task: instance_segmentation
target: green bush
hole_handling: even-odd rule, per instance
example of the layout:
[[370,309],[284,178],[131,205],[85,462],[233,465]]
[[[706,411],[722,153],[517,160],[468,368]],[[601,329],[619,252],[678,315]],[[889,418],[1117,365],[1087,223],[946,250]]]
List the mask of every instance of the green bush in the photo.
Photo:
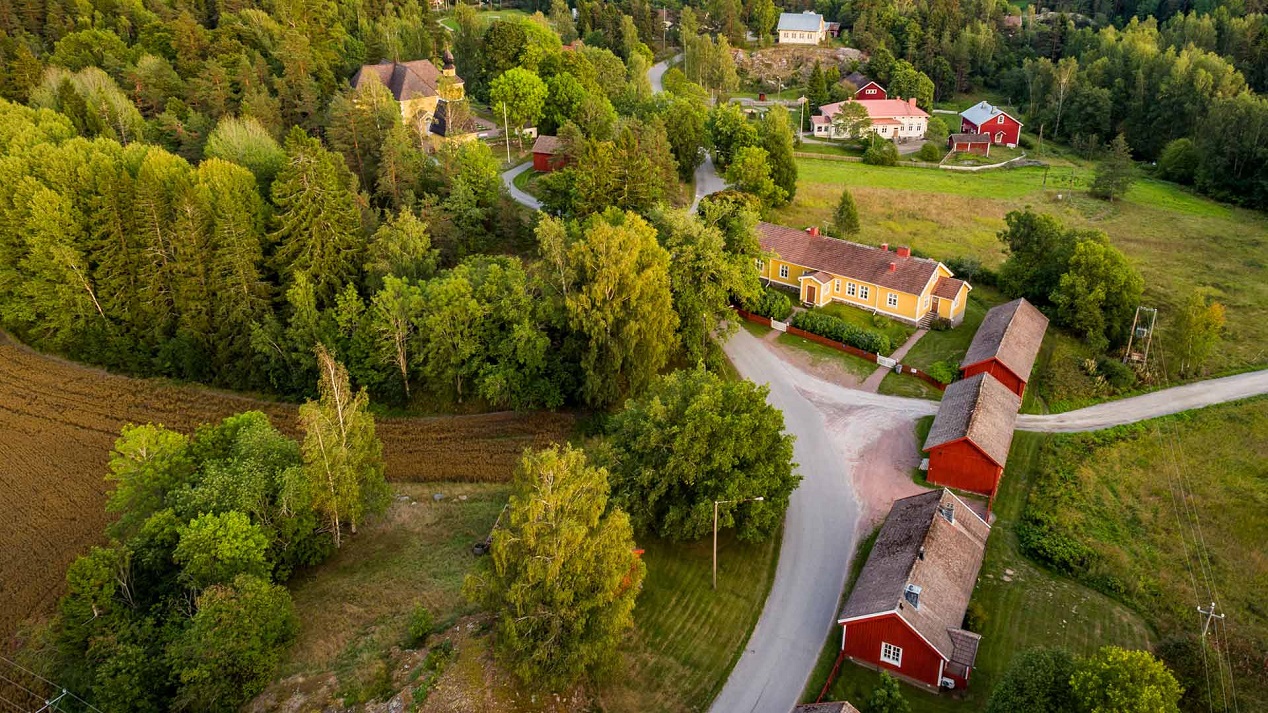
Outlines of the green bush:
[[1137,378],[1135,371],[1130,367],[1115,359],[1100,357],[1097,362],[1096,372],[1104,377],[1111,387],[1120,392],[1129,389],[1135,385]]
[[858,327],[826,313],[812,310],[799,312],[793,316],[791,324],[799,329],[867,351],[879,354],[888,354],[892,349],[892,342],[886,335]]
[[766,287],[756,301],[747,302],[743,306],[745,310],[751,313],[779,321],[785,321],[792,312],[792,304],[786,293],[771,287]]
[[935,163],[940,162],[944,155],[942,148],[933,142],[926,142],[916,154],[916,158],[926,162]]
[[953,364],[945,361],[937,361],[928,368],[927,373],[939,382],[945,385],[951,384],[957,377],[959,373],[959,369]]
[[408,622],[406,644],[407,648],[417,648],[424,644],[433,627],[433,617],[429,610],[422,605],[418,605],[412,611]]
[[890,141],[873,137],[864,153],[862,160],[865,164],[884,166],[895,166],[899,158],[897,147]]

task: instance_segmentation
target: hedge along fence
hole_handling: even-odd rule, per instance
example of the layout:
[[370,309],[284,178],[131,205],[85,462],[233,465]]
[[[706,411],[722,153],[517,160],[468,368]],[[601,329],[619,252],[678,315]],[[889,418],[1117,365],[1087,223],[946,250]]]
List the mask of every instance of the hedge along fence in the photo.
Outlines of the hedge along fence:
[[[839,341],[807,331],[792,324],[785,329],[788,333],[866,360],[873,363],[877,363],[879,355]],[[904,374],[918,378],[941,391],[945,390],[946,386],[934,377],[913,367],[905,366],[896,373]],[[745,319],[772,328],[771,319],[736,308],[737,315]],[[795,314],[793,322],[797,322]],[[797,315],[808,313],[802,312]]]

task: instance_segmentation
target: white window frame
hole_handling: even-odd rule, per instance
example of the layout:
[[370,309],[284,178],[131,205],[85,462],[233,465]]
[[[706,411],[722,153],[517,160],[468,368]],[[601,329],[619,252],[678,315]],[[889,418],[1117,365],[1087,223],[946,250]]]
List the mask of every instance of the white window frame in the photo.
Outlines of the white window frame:
[[881,662],[889,664],[897,667],[901,667],[902,656],[903,652],[902,648],[891,644],[887,642],[882,642],[880,658]]
[[861,285],[860,288],[859,298],[862,300],[868,300],[870,296],[870,287],[866,285]]
[[887,298],[886,302],[889,307],[898,307],[898,294],[891,292],[887,294]]
[[851,282],[847,282],[846,292],[847,296],[853,297],[857,294],[856,284]]
[[781,264],[779,268],[779,275],[781,279],[788,279],[789,275],[789,269],[787,264]]

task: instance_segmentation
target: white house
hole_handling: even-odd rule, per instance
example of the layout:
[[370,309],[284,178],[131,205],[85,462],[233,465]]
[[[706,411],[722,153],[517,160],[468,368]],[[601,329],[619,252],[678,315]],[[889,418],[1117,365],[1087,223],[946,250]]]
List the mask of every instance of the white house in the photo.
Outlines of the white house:
[[826,39],[827,33],[827,27],[822,15],[809,11],[805,11],[801,13],[781,13],[777,27],[778,35],[778,43],[783,44],[801,44],[816,45]]
[[886,139],[902,141],[923,139],[927,130],[929,115],[917,107],[914,99],[906,99],[850,100],[824,105],[819,109],[820,115],[811,118],[813,132],[816,138],[831,138],[835,139],[852,138],[843,134],[832,121],[844,105],[852,103],[861,106],[866,110],[871,123],[870,131]]

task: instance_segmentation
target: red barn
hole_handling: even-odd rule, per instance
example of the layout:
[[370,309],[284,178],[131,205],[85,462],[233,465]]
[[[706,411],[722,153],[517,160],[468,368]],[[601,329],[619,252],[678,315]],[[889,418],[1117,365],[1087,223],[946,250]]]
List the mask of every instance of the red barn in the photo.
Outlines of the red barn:
[[1036,308],[1023,298],[995,307],[988,311],[979,327],[961,364],[965,378],[980,373],[989,373],[1019,396],[1023,395],[1046,331],[1048,319]]
[[991,135],[993,144],[1014,147],[1019,143],[1022,123],[1010,115],[984,101],[960,113],[962,120],[961,133],[978,133]]
[[989,157],[989,151],[992,141],[991,137],[986,134],[958,133],[948,136],[948,148],[952,151],[974,153]]
[[540,135],[536,139],[531,150],[533,155],[533,167],[535,171],[544,173],[553,171],[563,167],[566,162],[563,157],[556,155],[561,147],[561,143],[556,136]]
[[854,96],[855,100],[883,100],[888,98],[886,89],[874,81],[868,81],[867,83],[859,87]]
[[908,682],[934,690],[966,687],[974,664],[981,635],[961,628],[983,559],[990,526],[949,490],[942,489],[896,500],[837,622],[842,626],[842,655],[863,666],[887,672]]
[[953,383],[947,387],[923,449],[929,454],[927,479],[932,483],[988,495],[993,499],[1009,453],[1017,414],[1022,399],[989,374],[979,374]]

